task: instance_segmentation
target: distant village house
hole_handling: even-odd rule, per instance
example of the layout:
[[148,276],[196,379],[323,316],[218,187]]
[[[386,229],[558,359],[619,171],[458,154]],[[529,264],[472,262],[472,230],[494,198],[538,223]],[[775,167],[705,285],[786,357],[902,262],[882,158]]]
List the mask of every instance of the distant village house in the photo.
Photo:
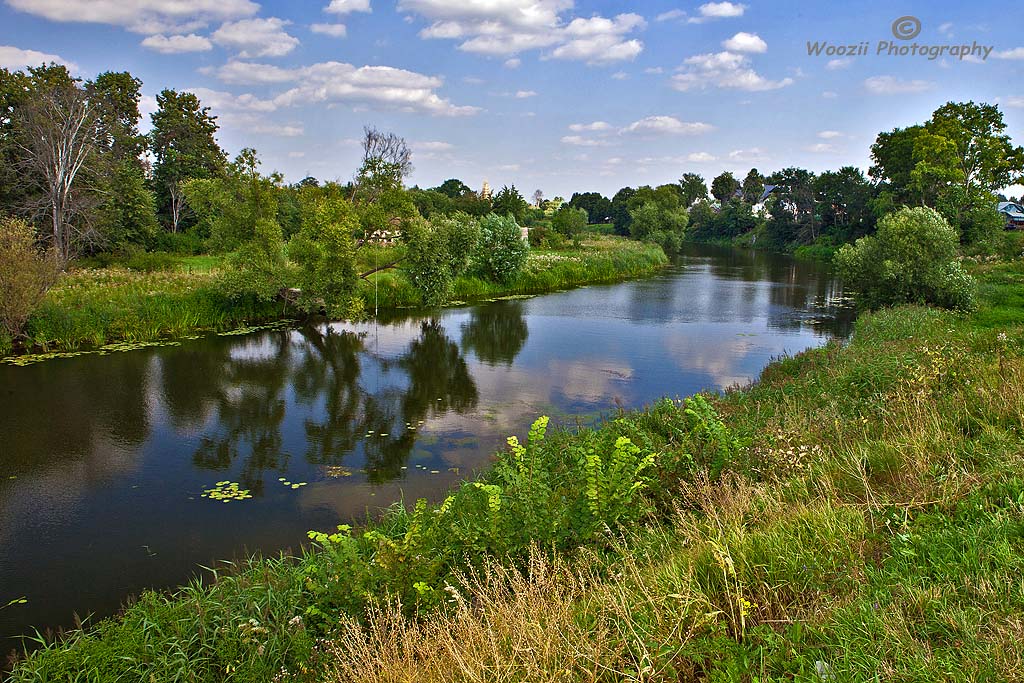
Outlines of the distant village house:
[[1020,230],[1024,229],[1024,207],[1020,204],[1013,202],[999,202],[997,207],[998,211],[1002,214],[1006,222],[1005,229],[1010,230]]

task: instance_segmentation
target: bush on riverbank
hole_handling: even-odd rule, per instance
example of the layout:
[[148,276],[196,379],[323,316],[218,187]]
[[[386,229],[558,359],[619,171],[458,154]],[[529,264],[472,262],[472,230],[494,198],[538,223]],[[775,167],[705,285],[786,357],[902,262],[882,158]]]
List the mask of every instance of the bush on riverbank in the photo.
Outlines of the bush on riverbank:
[[[176,269],[141,272],[121,267],[77,270],[66,275],[48,294],[26,326],[29,347],[66,351],[123,340],[137,342],[184,336],[206,330],[221,331],[298,314],[282,302],[260,301],[251,296],[232,299],[218,285],[222,260],[211,256],[185,259]],[[584,242],[582,249],[557,252],[531,251],[524,267],[508,285],[491,282],[466,274],[454,281],[452,298],[462,301],[520,294],[533,294],[595,282],[606,282],[648,274],[668,263],[665,254],[655,245],[645,245],[618,238],[602,237]],[[359,282],[357,290],[365,311],[373,311],[375,300],[380,309],[420,306],[421,294],[400,270],[383,271]],[[403,248],[367,247],[358,254],[357,266],[368,269],[391,262],[403,254]]]
[[879,220],[877,235],[861,238],[853,245],[845,245],[836,253],[835,262],[839,275],[856,294],[859,303],[868,308],[907,303],[929,304],[968,311],[976,306],[976,284],[957,259],[959,240],[956,232],[937,211],[923,207],[901,209]]
[[[863,315],[848,346],[835,343],[769,365],[758,384],[715,401],[660,402],[649,410],[625,414],[596,430],[535,436],[524,453],[513,444],[489,475],[456,491],[453,502],[390,513],[369,537],[343,530],[315,538],[329,548],[298,560],[255,561],[207,587],[192,586],[173,598],[149,593],[120,620],[35,654],[16,669],[13,681],[138,679],[267,680],[285,666],[281,680],[447,681],[468,679],[569,680],[791,679],[1014,680],[1018,673],[1019,615],[1024,606],[1018,578],[1024,570],[1024,424],[1024,329],[991,327],[1014,317],[1024,264],[981,267],[984,303],[973,317],[911,305]],[[596,533],[604,522],[619,534]]]

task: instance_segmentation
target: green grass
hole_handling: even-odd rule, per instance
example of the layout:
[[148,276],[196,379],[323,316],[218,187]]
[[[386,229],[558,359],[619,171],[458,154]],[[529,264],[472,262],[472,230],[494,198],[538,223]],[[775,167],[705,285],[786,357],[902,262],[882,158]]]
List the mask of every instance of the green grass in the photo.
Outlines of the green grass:
[[[219,291],[216,278],[226,258],[218,255],[182,256],[158,253],[143,254],[105,268],[81,267],[70,272],[53,288],[27,325],[28,347],[44,351],[74,351],[120,341],[139,342],[185,336],[204,331],[219,331],[298,316],[297,311],[287,309],[282,303],[230,299]],[[457,280],[453,298],[461,302],[517,294],[534,294],[596,282],[609,282],[651,273],[668,262],[659,247],[618,238],[597,236],[578,249],[559,252],[532,251],[523,272],[511,283],[498,284],[467,276]],[[359,281],[359,291],[365,302],[365,310],[373,311],[375,298],[381,309],[420,306],[420,297],[400,269],[391,269]],[[364,272],[399,259],[402,249],[369,247],[360,251],[357,266]]]
[[143,273],[120,268],[75,271],[66,275],[47,297],[28,322],[27,333],[31,347],[50,351],[69,351],[120,341],[138,342],[185,336],[199,331],[232,329],[242,325],[279,319],[284,311],[281,304],[250,301],[232,301],[218,291],[212,273],[189,273],[178,270]]
[[1015,315],[1022,263],[979,266],[983,306],[972,316],[908,306],[862,315],[849,344],[833,343],[771,364],[756,385],[707,400],[661,401],[648,410],[624,413],[597,428],[533,437],[527,450],[509,449],[480,481],[464,484],[440,507],[395,508],[365,534],[342,531],[299,559],[258,560],[229,572],[211,585],[193,585],[173,595],[147,594],[121,617],[37,651],[15,669],[13,681],[114,680],[267,680],[284,666],[283,680],[448,681],[452,680],[729,681],[1024,681],[1024,581],[1024,332]]
[[194,256],[183,256],[177,257],[182,271],[193,273],[207,273],[223,268],[225,257],[221,255],[196,255]]
[[[503,296],[536,294],[570,288],[584,284],[611,282],[649,274],[666,265],[668,260],[660,247],[613,236],[596,236],[581,243],[581,248],[558,251],[532,249],[523,271],[510,283],[494,283],[469,275],[460,276],[455,283],[453,300],[464,302]],[[381,309],[420,306],[420,297],[399,269],[375,274],[360,283],[360,291],[368,309],[372,311],[375,295]],[[388,256],[382,253],[379,263],[383,263]]]

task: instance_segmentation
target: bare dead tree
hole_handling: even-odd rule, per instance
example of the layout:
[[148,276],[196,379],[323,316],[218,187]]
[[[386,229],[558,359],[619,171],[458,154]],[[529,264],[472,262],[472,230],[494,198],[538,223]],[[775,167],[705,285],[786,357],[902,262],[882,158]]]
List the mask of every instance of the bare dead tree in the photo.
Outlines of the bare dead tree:
[[403,178],[411,174],[413,167],[411,162],[412,152],[404,138],[394,133],[389,132],[385,133],[371,126],[365,126],[362,145],[364,150],[363,159],[363,164],[377,160],[394,167],[398,170]]
[[394,133],[386,133],[368,125],[365,129],[362,143],[363,151],[363,160],[355,181],[356,198],[370,203],[375,202],[384,191],[401,187],[404,178],[412,172],[413,168],[411,161],[412,152],[404,138]]
[[64,265],[81,242],[89,239],[90,229],[86,214],[94,199],[78,188],[86,167],[95,156],[97,109],[82,89],[74,85],[54,87],[39,93],[17,112],[19,133],[20,164],[27,177],[40,184],[43,197],[43,211],[48,216],[53,250]]
[[173,181],[168,184],[172,222],[172,232],[177,233],[185,211],[188,207],[186,200],[186,196],[182,188],[181,183],[177,181]]

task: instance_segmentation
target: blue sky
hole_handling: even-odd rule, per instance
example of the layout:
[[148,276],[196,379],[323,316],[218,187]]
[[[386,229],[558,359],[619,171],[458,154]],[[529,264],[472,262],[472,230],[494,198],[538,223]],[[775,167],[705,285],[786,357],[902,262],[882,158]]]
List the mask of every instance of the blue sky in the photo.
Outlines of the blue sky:
[[[144,81],[144,114],[152,110],[155,94],[165,87],[194,90],[221,120],[220,143],[232,154],[245,145],[257,148],[267,169],[282,171],[290,182],[307,175],[344,181],[352,177],[359,155],[358,139],[365,123],[398,133],[413,145],[415,170],[410,182],[427,187],[456,176],[477,189],[485,178],[493,186],[514,183],[527,197],[539,188],[549,197],[593,190],[610,194],[623,185],[670,183],[689,170],[710,178],[725,169],[741,174],[753,166],[765,172],[796,164],[818,171],[850,164],[867,169],[869,147],[877,132],[922,121],[941,103],[971,99],[999,103],[1016,144],[1024,144],[1024,32],[1007,29],[1022,18],[1010,3],[909,2],[889,3],[726,2],[518,0],[4,0],[0,6],[0,66],[19,68],[45,59],[63,61],[87,79],[104,70],[129,70]],[[992,49],[986,56],[907,56],[875,54],[880,40],[902,47],[976,45]],[[867,42],[867,56],[808,55],[808,40],[844,46]],[[893,21],[908,14],[920,20],[920,34],[907,41],[894,37]]]

